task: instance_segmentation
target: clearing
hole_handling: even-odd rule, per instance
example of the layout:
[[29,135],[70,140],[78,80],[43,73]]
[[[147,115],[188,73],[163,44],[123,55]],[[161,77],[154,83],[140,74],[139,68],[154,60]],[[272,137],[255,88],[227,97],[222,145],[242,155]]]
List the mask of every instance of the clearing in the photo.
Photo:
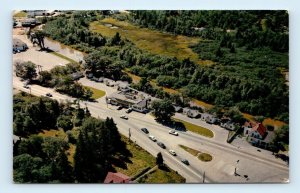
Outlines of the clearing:
[[145,28],[141,28],[124,21],[120,21],[110,17],[102,20],[90,23],[90,30],[101,34],[107,37],[113,37],[118,31],[122,38],[126,38],[134,43],[138,48],[146,50],[154,54],[165,55],[171,57],[175,57],[181,60],[188,58],[198,64],[211,64],[214,62],[207,60],[201,60],[195,52],[193,52],[190,46],[196,44],[201,40],[200,38],[190,37],[179,35],[173,35],[169,33],[165,33]]
[[105,96],[106,92],[102,90],[97,89],[92,87],[86,86],[84,86],[84,87],[89,89],[92,90],[93,93],[92,98],[96,100],[97,99],[101,98],[101,97]]

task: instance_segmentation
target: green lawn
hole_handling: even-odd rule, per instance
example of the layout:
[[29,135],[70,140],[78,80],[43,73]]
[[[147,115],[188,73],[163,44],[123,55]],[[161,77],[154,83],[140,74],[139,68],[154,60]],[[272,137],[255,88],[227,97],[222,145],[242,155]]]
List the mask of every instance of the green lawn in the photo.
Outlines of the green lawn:
[[[90,29],[92,32],[96,32],[100,33],[104,36],[109,37],[113,37],[117,31],[120,33],[121,37],[126,38],[133,42],[138,48],[146,50],[154,54],[159,54],[177,58],[181,60],[188,58],[195,62],[199,64],[211,64],[213,61],[200,60],[198,56],[189,46],[199,42],[201,38],[190,37],[179,35],[173,35],[169,33],[163,33],[158,31],[152,30],[145,28],[141,28],[124,21],[120,21],[112,18],[105,18],[104,20],[92,22],[90,25]],[[106,25],[108,24],[114,25],[112,27]]]
[[184,178],[178,174],[174,171],[169,168],[165,169],[167,170],[171,170],[167,172],[167,171],[159,169],[157,169],[146,175],[142,177],[139,181],[139,183],[185,183],[185,178]]
[[[131,152],[132,156],[132,157],[128,158],[131,160],[127,164],[127,169],[125,169],[118,167],[114,167],[117,171],[132,177],[147,167],[153,168],[156,164],[156,160],[155,157],[140,147],[131,142],[130,143],[128,138],[122,135],[122,139],[126,144],[127,149]],[[142,178],[139,182],[140,183],[184,183],[185,179],[173,170],[169,168],[167,170],[155,169],[154,171],[148,174]]]
[[92,88],[94,87],[85,86],[84,87],[89,89],[92,90],[93,93],[92,98],[96,100],[97,99],[101,98],[101,97],[105,96],[106,92],[98,89]]
[[201,152],[201,151],[196,150],[183,145],[179,145],[180,147],[194,156],[195,156],[200,160],[206,162],[208,162],[212,160],[212,156],[210,154]]
[[201,135],[204,136],[211,138],[215,136],[214,135],[212,131],[206,128],[196,125],[193,124],[179,119],[173,118],[173,120],[177,122],[181,122],[185,127],[186,129],[190,131]]

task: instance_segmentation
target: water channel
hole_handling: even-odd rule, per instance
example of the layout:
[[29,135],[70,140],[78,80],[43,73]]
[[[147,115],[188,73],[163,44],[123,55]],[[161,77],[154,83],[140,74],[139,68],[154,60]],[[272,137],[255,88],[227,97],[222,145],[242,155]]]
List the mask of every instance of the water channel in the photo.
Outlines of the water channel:
[[69,58],[78,62],[82,60],[85,54],[86,53],[81,52],[70,47],[62,44],[60,42],[53,40],[49,38],[46,38],[44,39],[45,47],[47,47],[55,52],[56,52]]

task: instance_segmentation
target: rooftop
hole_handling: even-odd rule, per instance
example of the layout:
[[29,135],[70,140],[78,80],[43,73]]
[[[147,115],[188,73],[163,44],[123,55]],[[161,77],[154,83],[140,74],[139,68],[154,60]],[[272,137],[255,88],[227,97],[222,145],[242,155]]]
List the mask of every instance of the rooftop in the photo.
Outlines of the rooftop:
[[104,183],[129,183],[130,181],[130,177],[125,175],[126,174],[118,173],[120,172],[116,173],[108,172],[108,173],[104,181]]

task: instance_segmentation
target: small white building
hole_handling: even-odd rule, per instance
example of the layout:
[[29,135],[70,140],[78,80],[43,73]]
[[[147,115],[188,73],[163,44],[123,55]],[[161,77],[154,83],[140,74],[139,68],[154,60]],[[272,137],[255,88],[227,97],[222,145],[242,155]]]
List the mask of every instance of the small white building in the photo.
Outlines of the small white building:
[[26,51],[28,48],[27,44],[22,41],[18,39],[13,39],[13,52],[16,53],[14,52]]
[[183,113],[184,114],[191,118],[196,118],[200,117],[200,114],[198,110],[195,110],[188,107],[186,107],[182,109]]
[[27,13],[28,17],[43,16],[50,16],[54,14],[56,12],[53,10],[28,10]]

